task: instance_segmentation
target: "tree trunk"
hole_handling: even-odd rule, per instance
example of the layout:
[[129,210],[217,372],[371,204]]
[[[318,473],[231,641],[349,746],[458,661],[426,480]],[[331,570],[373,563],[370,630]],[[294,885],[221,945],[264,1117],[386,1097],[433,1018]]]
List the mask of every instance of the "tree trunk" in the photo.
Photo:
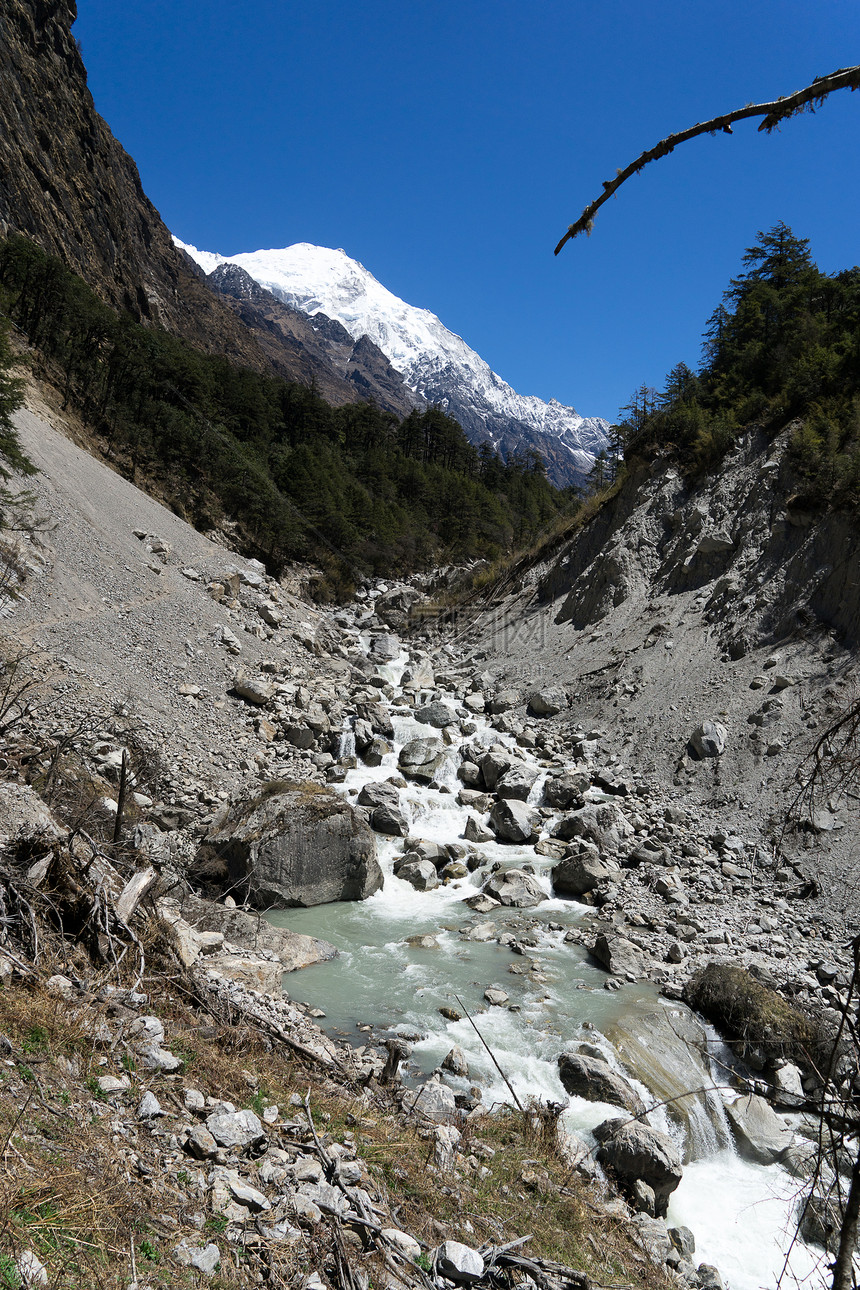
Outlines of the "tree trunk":
[[853,1258],[857,1237],[860,1214],[860,1146],[858,1146],[858,1154],[854,1163],[844,1216],[840,1233],[837,1256],[833,1266],[832,1290],[851,1290],[855,1283],[853,1275]]

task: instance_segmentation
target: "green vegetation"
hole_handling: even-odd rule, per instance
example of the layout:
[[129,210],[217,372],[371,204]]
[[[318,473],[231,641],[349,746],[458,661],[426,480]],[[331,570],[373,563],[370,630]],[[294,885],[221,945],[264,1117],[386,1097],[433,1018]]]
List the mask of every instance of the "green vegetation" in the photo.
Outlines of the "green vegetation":
[[[328,571],[331,588],[346,590],[355,571],[396,574],[454,559],[496,558],[549,522],[567,499],[547,482],[542,461],[534,454],[504,462],[488,448],[474,449],[457,423],[436,408],[413,412],[402,421],[369,403],[330,408],[312,389],[235,366],[224,358],[203,354],[162,330],[143,327],[103,305],[84,282],[26,238],[16,236],[0,242],[0,306],[46,358],[67,407],[73,407],[113,461],[132,479],[153,483],[176,509],[203,530],[215,527],[225,518],[236,521],[247,552],[263,558],[274,572],[288,559],[314,559]],[[0,437],[0,455],[15,449]]]
[[[15,358],[10,345],[7,326],[0,325],[0,481],[8,482],[13,470],[27,475],[35,473],[35,467],[21,450],[19,440],[11,419],[13,413],[21,406],[23,399],[23,380],[14,374]],[[0,490],[0,498],[5,497],[5,490]]]
[[759,981],[745,969],[725,963],[710,962],[692,977],[685,990],[685,1000],[717,1026],[725,1035],[741,1044],[741,1055],[746,1048],[757,1051],[767,1060],[791,1059],[807,1067],[814,1064],[820,1071],[826,1069],[832,1045],[827,1034],[816,1021],[794,1007],[780,994]]
[[707,324],[702,368],[696,375],[683,362],[671,370],[661,393],[642,385],[619,415],[619,424],[613,428],[613,448],[628,458],[669,450],[692,472],[710,469],[730,450],[742,428],[757,424],[776,433],[795,419],[803,423],[794,430],[790,451],[810,503],[856,506],[860,500],[860,267],[828,276],[812,262],[808,241],[797,238],[783,222],[759,237],[742,259],[746,270],[732,280]]

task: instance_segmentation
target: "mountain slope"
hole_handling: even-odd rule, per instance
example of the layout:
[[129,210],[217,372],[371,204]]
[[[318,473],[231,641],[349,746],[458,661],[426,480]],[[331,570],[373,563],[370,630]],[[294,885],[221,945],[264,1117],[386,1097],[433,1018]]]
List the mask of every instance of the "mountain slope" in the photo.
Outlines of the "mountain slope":
[[279,250],[266,250],[225,257],[178,243],[209,273],[225,263],[237,265],[286,304],[312,316],[321,313],[339,321],[356,340],[365,335],[379,347],[415,394],[440,407],[458,420],[473,443],[489,442],[505,456],[534,449],[546,460],[550,479],[558,485],[581,481],[588,472],[596,454],[605,443],[607,423],[599,418],[585,418],[561,403],[518,394],[496,374],[482,358],[429,311],[407,304],[387,290],[361,265],[343,252],[303,243]]
[[423,401],[412,393],[379,348],[365,336],[355,341],[342,324],[321,314],[313,318],[287,305],[256,282],[245,270],[234,264],[223,263],[205,279],[251,332],[278,371],[289,378],[315,387],[326,400],[334,404],[371,399],[382,409],[403,417]]
[[342,354],[327,353],[304,317],[294,313],[291,327],[261,316],[246,320],[242,310],[212,290],[197,266],[174,246],[168,230],[144,192],[136,166],[95,109],[80,51],[71,29],[77,15],[75,0],[9,0],[0,7],[0,236],[13,231],[28,236],[86,280],[105,302],[145,323],[166,328],[205,352],[219,354],[258,372],[270,371],[314,387],[332,405],[372,399],[404,416],[416,402],[379,352],[356,354],[345,334]]

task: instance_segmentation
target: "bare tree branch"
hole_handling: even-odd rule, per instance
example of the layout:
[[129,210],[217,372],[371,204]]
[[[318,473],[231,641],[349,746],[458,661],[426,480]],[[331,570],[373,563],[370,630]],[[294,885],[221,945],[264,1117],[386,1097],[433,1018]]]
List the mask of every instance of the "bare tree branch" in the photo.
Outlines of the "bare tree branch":
[[771,132],[782,121],[803,111],[813,111],[834,91],[846,88],[853,90],[860,88],[860,66],[852,66],[815,79],[812,84],[794,93],[771,102],[748,105],[666,137],[654,147],[644,152],[623,170],[619,170],[614,179],[603,183],[603,193],[585,209],[579,219],[569,227],[555,249],[556,256],[568,240],[584,232],[590,234],[597,211],[618,189],[623,183],[647,164],[671,153],[677,145],[702,134],[732,133],[732,123],[751,117],[764,117],[758,131]]

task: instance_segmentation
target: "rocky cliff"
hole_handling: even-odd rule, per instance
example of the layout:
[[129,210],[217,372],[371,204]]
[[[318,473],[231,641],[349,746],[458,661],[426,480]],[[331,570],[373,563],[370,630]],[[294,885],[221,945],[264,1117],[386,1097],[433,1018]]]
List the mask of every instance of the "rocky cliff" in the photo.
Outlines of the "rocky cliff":
[[190,260],[176,248],[158,212],[144,193],[136,165],[95,110],[79,48],[71,30],[77,14],[75,0],[11,0],[0,9],[0,233],[21,232],[64,261],[114,307],[127,310],[137,319],[167,328],[209,353],[218,353],[257,371],[270,370],[315,387],[329,402],[339,404],[372,398],[394,411],[406,412],[416,403],[379,354],[330,354],[310,326],[304,328],[258,305],[225,303]]
[[206,280],[251,333],[276,370],[289,378],[307,384],[315,383],[318,390],[329,402],[338,403],[372,399],[379,407],[403,417],[424,402],[411,392],[380,349],[367,336],[355,341],[340,323],[322,314],[311,318],[283,303],[261,286],[240,266],[224,263],[208,275]]

